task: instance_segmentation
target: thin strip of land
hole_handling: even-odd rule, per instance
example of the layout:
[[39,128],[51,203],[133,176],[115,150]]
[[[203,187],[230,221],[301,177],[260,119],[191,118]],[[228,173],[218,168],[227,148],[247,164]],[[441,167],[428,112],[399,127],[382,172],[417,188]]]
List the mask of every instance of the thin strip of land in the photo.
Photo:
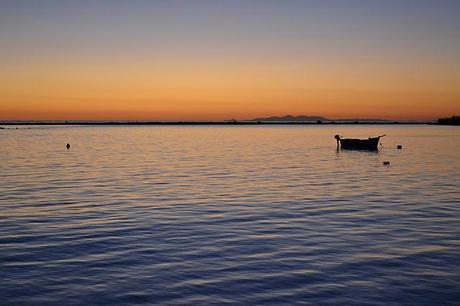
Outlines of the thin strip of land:
[[169,125],[357,125],[392,125],[427,124],[436,124],[433,122],[416,122],[394,121],[377,122],[359,121],[338,121],[304,122],[275,122],[253,121],[238,121],[233,121],[0,121],[0,125],[8,126],[11,125],[97,125],[101,126],[108,125],[125,125],[129,126],[136,125],[154,126]]

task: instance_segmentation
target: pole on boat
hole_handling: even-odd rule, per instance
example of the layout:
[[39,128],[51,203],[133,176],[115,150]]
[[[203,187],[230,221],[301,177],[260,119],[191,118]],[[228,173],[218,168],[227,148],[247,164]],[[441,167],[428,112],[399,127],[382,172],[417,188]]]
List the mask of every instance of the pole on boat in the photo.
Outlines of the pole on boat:
[[335,135],[335,138],[337,142],[337,149],[339,149],[340,145],[340,136],[339,135]]

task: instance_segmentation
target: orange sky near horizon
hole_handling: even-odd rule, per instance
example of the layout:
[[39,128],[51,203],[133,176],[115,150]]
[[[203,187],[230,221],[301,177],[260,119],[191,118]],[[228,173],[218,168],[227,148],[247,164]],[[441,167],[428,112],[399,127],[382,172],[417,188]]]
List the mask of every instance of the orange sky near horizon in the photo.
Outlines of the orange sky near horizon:
[[354,67],[333,63],[327,66],[307,62],[296,62],[244,63],[244,59],[223,59],[201,62],[191,59],[187,62],[174,63],[166,61],[151,64],[130,62],[104,66],[94,63],[82,63],[73,66],[66,62],[49,64],[44,61],[29,64],[21,70],[16,65],[0,75],[0,119],[5,120],[153,120],[204,120],[247,119],[263,116],[293,114],[314,115],[337,118],[431,119],[460,113],[459,101],[460,91],[456,88],[457,76],[437,71],[432,78],[422,74],[409,75],[400,64],[396,70],[368,66]]
[[[353,18],[355,7],[347,8],[349,16],[344,15],[338,3],[330,14],[336,14],[330,20],[328,15],[315,16],[320,12],[330,12],[331,8],[306,7],[305,3],[290,3],[274,7],[255,1],[259,17],[246,13],[245,4],[222,8],[204,0],[201,5],[204,12],[201,17],[177,4],[159,8],[147,3],[144,10],[182,18],[176,24],[160,18],[130,17],[114,4],[100,7],[63,7],[53,20],[46,11],[13,6],[7,8],[15,18],[5,15],[0,25],[0,43],[5,47],[0,56],[0,120],[209,120],[248,119],[265,116],[296,115],[322,116],[333,119],[346,118],[365,118],[407,120],[430,120],[460,113],[460,65],[455,52],[460,49],[459,41],[451,39],[455,24],[448,23],[437,30],[439,14],[429,22],[416,16],[401,15],[398,27],[392,19],[381,18],[369,7],[368,16]],[[221,17],[242,16],[238,24],[231,19],[216,29],[210,27]],[[391,18],[400,7],[387,7]],[[115,17],[102,16],[102,12],[109,8]],[[261,26],[264,17],[271,20]],[[406,8],[408,14],[413,14],[412,8]],[[313,29],[321,25],[321,33]],[[89,11],[96,12],[88,18]],[[154,26],[163,26],[158,31]]]

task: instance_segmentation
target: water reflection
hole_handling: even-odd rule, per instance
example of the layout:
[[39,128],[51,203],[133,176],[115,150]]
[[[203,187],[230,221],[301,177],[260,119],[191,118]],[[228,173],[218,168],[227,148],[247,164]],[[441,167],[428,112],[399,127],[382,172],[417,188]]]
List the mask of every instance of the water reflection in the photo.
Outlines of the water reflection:
[[[28,130],[2,130],[0,141],[0,231],[1,295],[7,305],[44,304],[131,304],[172,304],[185,305],[231,303],[244,305],[259,304],[381,304],[456,304],[459,299],[458,267],[460,227],[459,132],[451,127],[409,126],[335,126],[173,127],[39,127]],[[380,153],[360,151],[336,151],[334,137],[339,127],[341,134],[362,138],[387,133]],[[382,162],[390,160],[392,167],[384,167]],[[73,146],[69,151],[62,145],[68,142]],[[404,150],[396,150],[396,144],[404,144]]]

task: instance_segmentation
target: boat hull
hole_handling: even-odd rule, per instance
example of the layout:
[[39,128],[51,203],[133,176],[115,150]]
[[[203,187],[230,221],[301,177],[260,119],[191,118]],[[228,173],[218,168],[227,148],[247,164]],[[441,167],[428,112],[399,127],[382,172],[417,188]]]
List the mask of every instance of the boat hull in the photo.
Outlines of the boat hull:
[[340,147],[341,149],[354,150],[362,150],[377,151],[379,143],[380,137],[374,137],[376,138],[360,139],[340,139]]

